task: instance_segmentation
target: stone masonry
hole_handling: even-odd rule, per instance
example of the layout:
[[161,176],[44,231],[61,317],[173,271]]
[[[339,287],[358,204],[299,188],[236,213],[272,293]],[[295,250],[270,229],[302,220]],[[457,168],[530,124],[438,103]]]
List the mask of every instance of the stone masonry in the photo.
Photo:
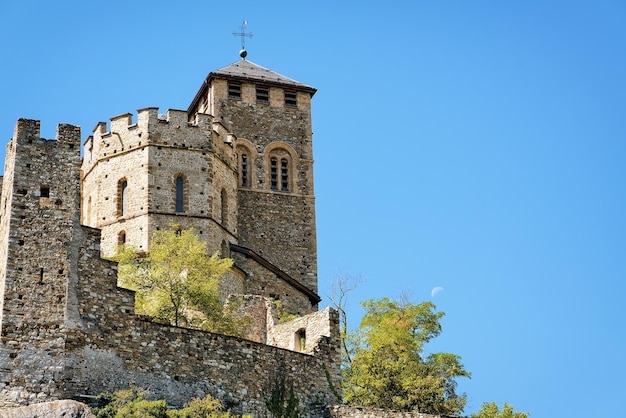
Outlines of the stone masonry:
[[[337,402],[340,387],[338,315],[331,309],[318,311],[315,217],[313,186],[310,100],[315,90],[250,62],[241,61],[209,74],[187,111],[170,110],[161,116],[156,108],[139,109],[137,116],[123,114],[112,118],[110,124],[99,122],[84,144],[84,158],[80,157],[80,127],[59,124],[56,140],[41,139],[39,121],[20,119],[7,149],[0,208],[0,408],[65,398],[82,399],[137,384],[176,407],[196,396],[215,395],[236,413],[267,416],[265,403],[277,381],[292,385],[300,403],[310,416],[320,416],[323,406]],[[222,299],[239,303],[239,313],[251,316],[253,325],[246,339],[154,323],[134,312],[134,292],[117,286],[117,264],[100,257],[112,254],[122,242],[148,253],[151,232],[175,224],[182,228],[194,228],[211,252],[218,251],[236,262],[221,285]],[[278,324],[276,300],[284,311],[299,318]]]

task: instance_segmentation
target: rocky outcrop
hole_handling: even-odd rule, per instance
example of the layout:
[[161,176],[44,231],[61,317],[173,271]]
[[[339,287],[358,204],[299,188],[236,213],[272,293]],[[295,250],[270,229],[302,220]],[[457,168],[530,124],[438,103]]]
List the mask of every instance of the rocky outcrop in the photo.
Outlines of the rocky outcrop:
[[50,402],[40,403],[22,407],[0,410],[0,418],[88,418],[95,418],[88,406],[80,402],[69,400],[59,400]]

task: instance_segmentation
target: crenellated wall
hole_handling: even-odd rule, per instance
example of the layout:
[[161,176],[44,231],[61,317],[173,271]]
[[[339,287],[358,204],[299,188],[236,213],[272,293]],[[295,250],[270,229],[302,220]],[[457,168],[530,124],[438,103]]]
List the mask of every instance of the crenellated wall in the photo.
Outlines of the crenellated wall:
[[[203,240],[207,242],[210,252],[221,250],[223,242],[237,242],[237,178],[235,157],[232,148],[233,138],[221,124],[208,115],[199,115],[194,124],[187,122],[187,112],[172,109],[160,116],[157,107],[138,110],[137,123],[133,123],[131,114],[124,114],[111,118],[110,129],[104,121],[96,125],[92,136],[85,141],[85,154],[82,166],[82,221],[86,225],[102,229],[102,248],[105,255],[113,254],[122,242],[144,251],[148,250],[149,240],[154,230],[168,228],[170,223],[180,224],[184,228],[194,227]],[[177,177],[183,180],[183,208],[177,206]]]
[[[267,416],[266,402],[275,384],[283,379],[293,388],[308,416],[319,416],[324,405],[337,402],[336,393],[340,383],[338,316],[333,310],[317,312],[291,326],[286,324],[272,338],[274,346],[239,338],[154,323],[134,313],[134,292],[117,287],[117,269],[115,263],[100,258],[101,240],[100,230],[79,225],[80,129],[69,125],[59,125],[56,142],[39,138],[39,121],[19,119],[14,137],[9,145],[1,199],[4,207],[0,221],[0,267],[2,290],[2,315],[0,323],[0,408],[63,398],[80,398],[127,387],[131,383],[147,388],[151,396],[166,399],[172,406],[180,406],[191,398],[210,394],[220,399],[236,413]],[[288,333],[304,326],[312,339],[301,352],[286,349],[294,337]],[[127,116],[115,118],[116,129],[127,127],[126,139],[134,129]],[[137,123],[149,123],[155,111],[151,109]],[[95,164],[90,172],[99,170]],[[123,154],[121,148],[114,156]]]

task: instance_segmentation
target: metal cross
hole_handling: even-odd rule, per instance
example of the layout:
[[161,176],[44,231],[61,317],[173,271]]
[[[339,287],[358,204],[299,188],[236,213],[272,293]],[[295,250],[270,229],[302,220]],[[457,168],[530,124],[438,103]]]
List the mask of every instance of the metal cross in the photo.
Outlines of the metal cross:
[[239,32],[232,32],[233,36],[237,36],[241,37],[242,49],[243,50],[245,50],[245,39],[246,37],[250,38],[254,37],[252,33],[246,33],[245,31],[247,23],[248,24],[247,20],[243,20],[242,25],[241,24]]

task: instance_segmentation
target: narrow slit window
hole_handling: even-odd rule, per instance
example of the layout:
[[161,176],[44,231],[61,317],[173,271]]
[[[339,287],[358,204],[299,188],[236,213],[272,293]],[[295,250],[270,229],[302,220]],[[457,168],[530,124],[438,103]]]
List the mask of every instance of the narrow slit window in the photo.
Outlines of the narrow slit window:
[[226,192],[223,188],[220,194],[220,199],[221,213],[220,220],[223,226],[226,227],[227,225],[227,214],[228,210],[227,199],[227,194]]
[[282,158],[284,159],[281,159],[281,191],[288,191],[289,189],[288,184],[289,180],[288,175],[288,163],[287,159]]
[[277,159],[275,158],[271,158],[270,161],[270,186],[272,190],[277,190],[278,188],[278,174]]
[[118,197],[117,206],[117,212],[119,216],[126,216],[126,212],[128,211],[128,182],[126,179],[122,179],[119,183],[118,193],[119,193]]
[[183,213],[184,211],[184,180],[181,176],[177,177],[175,181],[176,189],[176,200],[175,204],[176,208],[175,209],[177,213]]
[[241,159],[241,186],[244,187],[249,187],[248,170],[248,155],[246,154],[242,154]]

